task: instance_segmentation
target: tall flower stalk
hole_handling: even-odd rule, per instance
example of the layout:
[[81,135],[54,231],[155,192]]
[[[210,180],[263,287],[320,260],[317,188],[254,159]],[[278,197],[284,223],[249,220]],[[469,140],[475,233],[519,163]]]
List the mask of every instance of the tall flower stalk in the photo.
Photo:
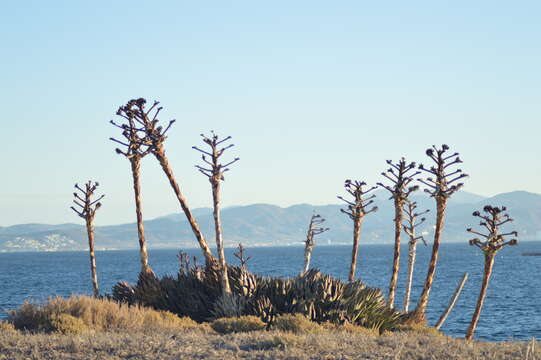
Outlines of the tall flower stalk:
[[481,214],[479,211],[475,211],[472,215],[481,219],[479,225],[486,229],[487,234],[476,231],[471,228],[466,229],[469,232],[475,234],[483,239],[475,238],[469,241],[470,245],[476,246],[482,250],[484,254],[484,270],[482,283],[476,307],[469,327],[466,333],[465,339],[471,341],[478,323],[492,272],[494,264],[494,259],[497,252],[507,245],[515,245],[518,243],[516,239],[506,240],[505,238],[509,236],[518,236],[516,231],[505,233],[500,233],[500,226],[506,223],[513,221],[506,212],[506,207],[497,207],[488,205],[483,208],[486,215]]
[[206,151],[194,146],[192,148],[203,154],[201,158],[205,165],[203,166],[196,165],[197,169],[208,178],[212,188],[213,202],[213,214],[215,226],[215,237],[217,248],[219,266],[220,266],[222,290],[225,294],[231,294],[231,289],[229,283],[226,260],[225,259],[221,219],[221,183],[224,179],[224,173],[230,170],[229,166],[241,159],[237,157],[225,164],[220,163],[220,158],[227,149],[231,148],[235,144],[231,144],[221,147],[224,143],[231,139],[231,136],[221,139],[212,131],[209,137],[201,134],[204,143],[209,146],[210,150]]
[[387,164],[391,166],[386,172],[380,173],[391,182],[391,186],[381,183],[376,184],[392,193],[390,199],[394,200],[395,214],[394,222],[395,228],[394,256],[393,261],[392,273],[389,286],[389,295],[388,299],[390,308],[394,308],[394,303],[399,271],[400,259],[400,247],[402,224],[403,215],[402,214],[404,204],[412,192],[418,190],[420,186],[409,186],[414,180],[414,176],[418,175],[420,171],[412,172],[415,168],[416,164],[412,162],[408,164],[403,157],[398,163],[394,163],[390,160],[387,160]]
[[448,168],[462,162],[457,152],[450,154],[448,153],[449,147],[444,143],[439,149],[435,146],[426,150],[426,154],[434,164],[428,168],[419,165],[420,170],[428,173],[428,177],[424,179],[417,179],[427,187],[424,191],[430,194],[436,200],[436,221],[432,251],[427,273],[422,292],[419,299],[417,306],[410,318],[413,322],[420,323],[426,322],[426,310],[429,300],[429,296],[432,286],[435,274],[438,258],[442,232],[444,224],[444,220],[448,199],[462,187],[464,183],[457,183],[458,180],[468,176],[459,169],[451,172]]
[[150,149],[146,143],[144,129],[137,122],[136,112],[132,109],[136,102],[134,99],[124,106],[119,107],[116,114],[123,119],[123,123],[118,123],[112,120],[109,123],[122,130],[122,134],[123,140],[119,140],[112,137],[110,139],[118,144],[122,145],[124,149],[118,148],[115,149],[116,153],[125,156],[130,162],[133,184],[134,196],[136,212],[137,228],[140,253],[141,273],[152,273],[151,267],[149,266],[147,246],[145,236],[142,211],[141,188],[141,172],[140,168],[142,158],[150,153]]
[[364,196],[378,187],[372,187],[366,190],[364,190],[366,183],[362,181],[358,181],[346,180],[344,184],[345,190],[353,199],[351,200],[347,200],[341,196],[336,196],[347,204],[346,209],[341,209],[341,212],[349,216],[354,223],[353,234],[353,244],[350,269],[348,279],[350,282],[354,281],[356,269],[360,236],[362,224],[365,216],[370,213],[378,210],[377,206],[374,206],[369,209],[370,205],[374,202],[375,195]]
[[312,252],[315,245],[314,236],[329,230],[329,228],[325,228],[321,226],[326,220],[320,215],[315,213],[311,216],[309,224],[305,243],[304,258],[304,264],[300,275],[302,275],[308,271],[310,266]]
[[416,248],[418,240],[421,240],[426,247],[427,244],[422,235],[417,236],[416,229],[427,219],[423,217],[417,222],[418,217],[423,215],[429,212],[429,209],[422,212],[416,212],[417,207],[417,203],[408,199],[403,205],[403,209],[406,214],[406,224],[403,224],[403,228],[409,238],[408,265],[407,279],[405,289],[405,294],[403,304],[403,312],[407,313],[409,309],[410,297],[413,280],[414,268],[416,260]]
[[130,115],[138,127],[138,131],[144,132],[144,145],[147,146],[147,150],[154,155],[168,179],[179,203],[188,221],[202,251],[207,265],[212,265],[216,262],[195,218],[192,213],[176,179],[165,152],[164,143],[167,138],[166,134],[170,128],[176,121],[171,119],[165,128],[159,124],[158,116],[163,107],[158,107],[159,102],[155,102],[147,111],[146,107],[146,99],[140,98],[135,100],[131,100],[119,110]]
[[91,276],[94,297],[99,297],[99,287],[97,275],[96,261],[94,247],[94,227],[93,222],[96,212],[102,205],[100,201],[104,198],[104,194],[94,200],[92,198],[99,184],[98,182],[94,182],[88,181],[82,189],[78,184],[75,184],[75,188],[78,192],[73,192],[74,199],[73,201],[77,207],[71,206],[71,208],[77,215],[85,220],[88,238],[90,262]]

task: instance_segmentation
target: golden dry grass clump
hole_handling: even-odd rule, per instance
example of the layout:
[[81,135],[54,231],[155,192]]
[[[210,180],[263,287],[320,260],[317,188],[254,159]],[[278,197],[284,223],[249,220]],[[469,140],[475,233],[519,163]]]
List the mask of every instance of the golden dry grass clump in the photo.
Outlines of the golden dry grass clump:
[[171,313],[138,306],[130,306],[105,299],[98,299],[86,296],[73,296],[66,299],[61,297],[51,298],[46,304],[38,305],[26,302],[17,310],[10,312],[8,320],[16,329],[34,332],[58,332],[63,333],[108,332],[140,331],[147,332],[164,329],[171,329],[196,328],[199,324],[188,318],[181,318]]
[[7,322],[1,321],[0,322],[0,334],[9,334],[16,333],[17,331],[13,325],[13,324]]
[[237,333],[242,332],[249,332],[253,331],[264,330],[266,327],[265,323],[257,317],[253,316],[240,316],[242,317],[237,317],[221,318],[216,320],[211,323],[211,328],[217,332],[221,334]]

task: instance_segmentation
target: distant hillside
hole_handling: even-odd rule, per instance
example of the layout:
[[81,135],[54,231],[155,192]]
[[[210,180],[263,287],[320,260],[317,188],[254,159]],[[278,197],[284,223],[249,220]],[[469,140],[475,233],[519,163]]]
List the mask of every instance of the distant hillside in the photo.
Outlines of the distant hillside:
[[[318,237],[317,242],[324,244],[347,244],[351,242],[352,225],[350,220],[340,212],[341,205],[313,206],[305,203],[284,208],[268,204],[254,204],[246,206],[237,206],[224,209],[222,213],[226,246],[234,247],[240,242],[248,246],[300,245],[305,236],[309,218],[314,211],[322,215],[331,230]],[[510,214],[516,220],[507,227],[519,231],[519,240],[530,240],[541,239],[541,195],[522,191],[516,191],[487,198],[464,192],[456,194],[450,201],[446,215],[446,225],[444,231],[444,241],[467,241],[470,237],[465,228],[477,225],[477,221],[470,214],[488,204],[508,207]],[[77,250],[86,248],[86,234],[83,226],[75,224],[47,225],[42,224],[24,224],[0,228],[0,251],[32,251]],[[145,221],[146,235],[150,248],[162,248],[166,247],[181,248],[195,247],[197,244],[183,214],[173,214]],[[379,211],[366,217],[362,231],[362,243],[393,243],[393,228],[391,224],[394,214],[392,202],[388,200],[388,194],[379,190],[377,201]],[[97,248],[122,249],[138,247],[136,228],[134,223],[109,226],[100,226],[96,228],[96,244]],[[433,233],[434,215],[434,199],[419,194],[414,197],[419,204],[419,210],[431,209],[426,223],[420,231],[424,232],[429,241]],[[210,208],[200,208],[193,211],[210,244],[214,243],[212,211]]]

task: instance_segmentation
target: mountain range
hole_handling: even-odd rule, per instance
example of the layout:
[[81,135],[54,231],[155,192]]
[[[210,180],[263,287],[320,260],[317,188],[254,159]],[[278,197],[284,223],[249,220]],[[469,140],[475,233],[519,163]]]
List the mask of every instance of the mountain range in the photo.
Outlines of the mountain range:
[[[301,245],[305,238],[310,216],[315,212],[324,217],[330,230],[316,237],[316,244],[350,244],[352,236],[352,221],[339,210],[345,206],[339,204],[319,206],[304,204],[295,205],[284,208],[269,204],[254,204],[245,206],[236,206],[223,209],[222,218],[225,246],[234,247],[241,243],[246,246],[274,246]],[[451,197],[448,204],[442,241],[452,242],[469,240],[471,236],[464,229],[478,225],[478,220],[471,215],[473,211],[482,209],[484,205],[506,206],[510,215],[515,220],[503,230],[515,230],[519,232],[519,240],[541,240],[541,195],[522,191],[515,191],[488,198],[467,192],[460,192]],[[57,225],[37,224],[21,224],[0,228],[0,252],[23,251],[43,251],[82,250],[87,248],[86,227],[76,224],[61,224]],[[197,244],[183,213],[177,213],[145,221],[144,224],[149,248],[196,248]],[[376,200],[379,211],[367,215],[363,223],[361,242],[386,244],[394,241],[393,223],[394,211],[393,203],[389,198],[389,193],[384,190],[378,190]],[[138,247],[137,232],[135,223],[105,226],[97,226],[95,232],[96,249],[129,249]],[[435,211],[435,201],[427,196],[419,194],[412,197],[418,204],[419,212],[430,208],[426,221],[418,230],[429,242],[433,234]],[[213,217],[211,208],[199,208],[192,210],[210,245],[214,244]]]

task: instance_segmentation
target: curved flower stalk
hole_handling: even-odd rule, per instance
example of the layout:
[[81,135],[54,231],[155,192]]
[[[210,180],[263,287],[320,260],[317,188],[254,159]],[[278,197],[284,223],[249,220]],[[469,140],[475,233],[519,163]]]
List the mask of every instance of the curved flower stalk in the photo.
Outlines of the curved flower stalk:
[[300,273],[301,276],[307,272],[310,266],[311,257],[312,251],[315,246],[314,236],[320,234],[329,230],[329,228],[325,228],[321,226],[326,220],[320,215],[315,213],[311,216],[310,220],[305,243],[304,258],[304,263],[302,271]]
[[158,116],[163,107],[158,107],[159,102],[155,101],[148,111],[145,107],[147,101],[143,98],[131,100],[124,106],[118,109],[129,117],[133,119],[134,123],[138,126],[137,130],[144,133],[143,144],[147,147],[147,151],[153,154],[160,164],[162,169],[166,175],[184,213],[200,246],[206,261],[206,264],[211,265],[216,262],[195,218],[191,212],[186,199],[181,190],[179,185],[176,180],[171,167],[165,154],[164,142],[167,138],[166,134],[176,120],[170,120],[165,128],[159,124]]

